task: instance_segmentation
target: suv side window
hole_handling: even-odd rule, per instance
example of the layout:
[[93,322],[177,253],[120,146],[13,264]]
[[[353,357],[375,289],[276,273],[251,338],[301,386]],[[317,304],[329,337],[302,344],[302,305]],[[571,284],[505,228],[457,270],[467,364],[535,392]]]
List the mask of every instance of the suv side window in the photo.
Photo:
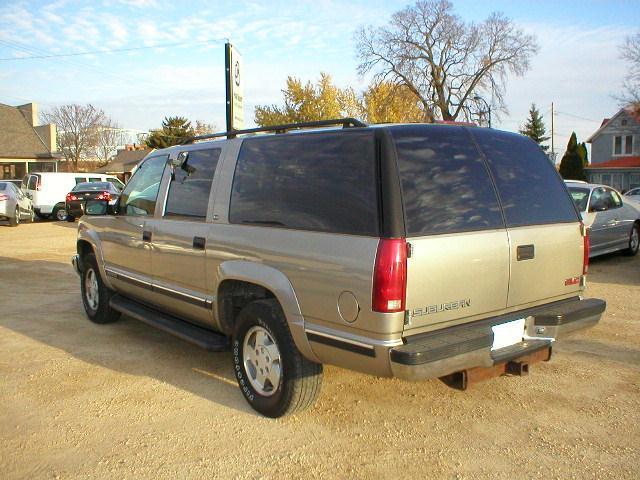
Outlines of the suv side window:
[[153,215],[155,208],[158,192],[163,173],[167,162],[167,155],[162,155],[148,158],[140,165],[131,179],[123,191],[120,198],[120,213],[125,215],[138,216]]
[[562,180],[549,160],[536,143],[525,137],[515,134],[507,134],[484,128],[469,128],[484,155],[495,182],[504,213],[507,227],[515,227],[529,225],[578,222],[577,212]]
[[420,236],[490,229],[505,228],[494,188],[485,165],[469,134],[461,128],[446,126],[404,126],[390,128],[395,143],[405,212],[407,236]]
[[170,184],[165,209],[165,216],[183,216],[199,218],[205,218],[207,212],[209,197],[215,172],[221,152],[220,149],[190,151],[186,160],[181,167],[175,169],[174,176]]
[[35,175],[31,175],[28,181],[28,187],[26,187],[30,190],[36,190],[38,177]]
[[229,217],[231,223],[261,225],[324,232],[374,236],[378,235],[378,212],[376,170],[376,159],[373,134],[370,130],[282,135],[244,139],[238,158],[231,195]]
[[87,179],[83,177],[76,177],[75,180],[76,185],[77,185],[81,183],[86,183],[87,181]]

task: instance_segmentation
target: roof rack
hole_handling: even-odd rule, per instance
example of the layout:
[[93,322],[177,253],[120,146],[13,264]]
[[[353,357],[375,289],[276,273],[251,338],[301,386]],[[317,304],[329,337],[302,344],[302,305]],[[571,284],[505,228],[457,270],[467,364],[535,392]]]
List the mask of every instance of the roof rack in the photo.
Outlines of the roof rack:
[[344,128],[367,127],[367,124],[354,118],[343,118],[339,119],[335,119],[295,123],[248,129],[238,130],[195,136],[187,138],[182,144],[190,144],[196,141],[217,138],[221,137],[234,138],[238,135],[265,132],[275,132],[276,134],[285,133],[290,130],[340,125]]

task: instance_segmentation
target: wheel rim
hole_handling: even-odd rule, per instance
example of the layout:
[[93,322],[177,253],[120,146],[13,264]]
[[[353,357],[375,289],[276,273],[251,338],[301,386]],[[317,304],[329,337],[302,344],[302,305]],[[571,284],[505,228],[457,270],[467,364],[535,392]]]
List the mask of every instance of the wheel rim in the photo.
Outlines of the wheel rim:
[[640,244],[640,238],[639,229],[638,227],[634,227],[632,231],[632,232],[630,240],[630,249],[635,252],[638,248]]
[[85,296],[87,303],[92,310],[97,310],[99,299],[99,294],[97,276],[95,272],[92,268],[89,268],[85,275]]
[[244,337],[243,348],[243,360],[246,373],[251,385],[258,394],[265,396],[272,396],[277,390],[282,376],[281,361],[280,353],[277,345],[268,331],[260,326],[254,326],[248,330]]
[[56,211],[56,218],[60,221],[66,220],[67,216],[67,213],[65,209],[61,208]]

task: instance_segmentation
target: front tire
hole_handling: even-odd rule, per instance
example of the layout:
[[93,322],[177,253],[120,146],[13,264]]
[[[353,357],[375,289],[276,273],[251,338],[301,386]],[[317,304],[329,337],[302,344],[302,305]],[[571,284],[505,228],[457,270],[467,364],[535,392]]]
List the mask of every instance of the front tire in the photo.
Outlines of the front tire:
[[319,394],[322,381],[322,365],[304,358],[295,345],[280,305],[275,299],[255,301],[245,306],[239,314],[232,339],[234,370],[241,391],[252,408],[267,417],[276,418],[298,412],[313,405]]
[[637,222],[636,224],[634,224],[630,233],[628,248],[625,250],[625,254],[629,256],[635,256],[638,252],[640,248],[640,226]]
[[12,227],[16,227],[19,225],[20,221],[20,214],[19,209],[17,206],[14,213],[14,217],[9,219],[9,225]]
[[109,303],[112,293],[103,282],[98,268],[96,259],[94,253],[89,253],[84,256],[82,260],[81,290],[83,305],[88,318],[94,323],[103,324],[114,322],[119,318],[120,313],[112,309]]

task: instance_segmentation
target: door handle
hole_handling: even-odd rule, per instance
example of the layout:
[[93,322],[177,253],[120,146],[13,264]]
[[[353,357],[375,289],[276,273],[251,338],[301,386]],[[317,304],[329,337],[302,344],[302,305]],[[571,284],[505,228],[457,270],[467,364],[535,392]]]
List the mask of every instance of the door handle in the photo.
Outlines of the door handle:
[[205,250],[206,240],[204,237],[199,237],[195,236],[197,237],[193,237],[193,248],[197,250]]
[[144,242],[151,242],[152,238],[152,233],[153,232],[144,230],[143,233],[142,237]]
[[517,261],[533,259],[535,254],[535,248],[533,244],[528,245],[521,245],[517,247]]

